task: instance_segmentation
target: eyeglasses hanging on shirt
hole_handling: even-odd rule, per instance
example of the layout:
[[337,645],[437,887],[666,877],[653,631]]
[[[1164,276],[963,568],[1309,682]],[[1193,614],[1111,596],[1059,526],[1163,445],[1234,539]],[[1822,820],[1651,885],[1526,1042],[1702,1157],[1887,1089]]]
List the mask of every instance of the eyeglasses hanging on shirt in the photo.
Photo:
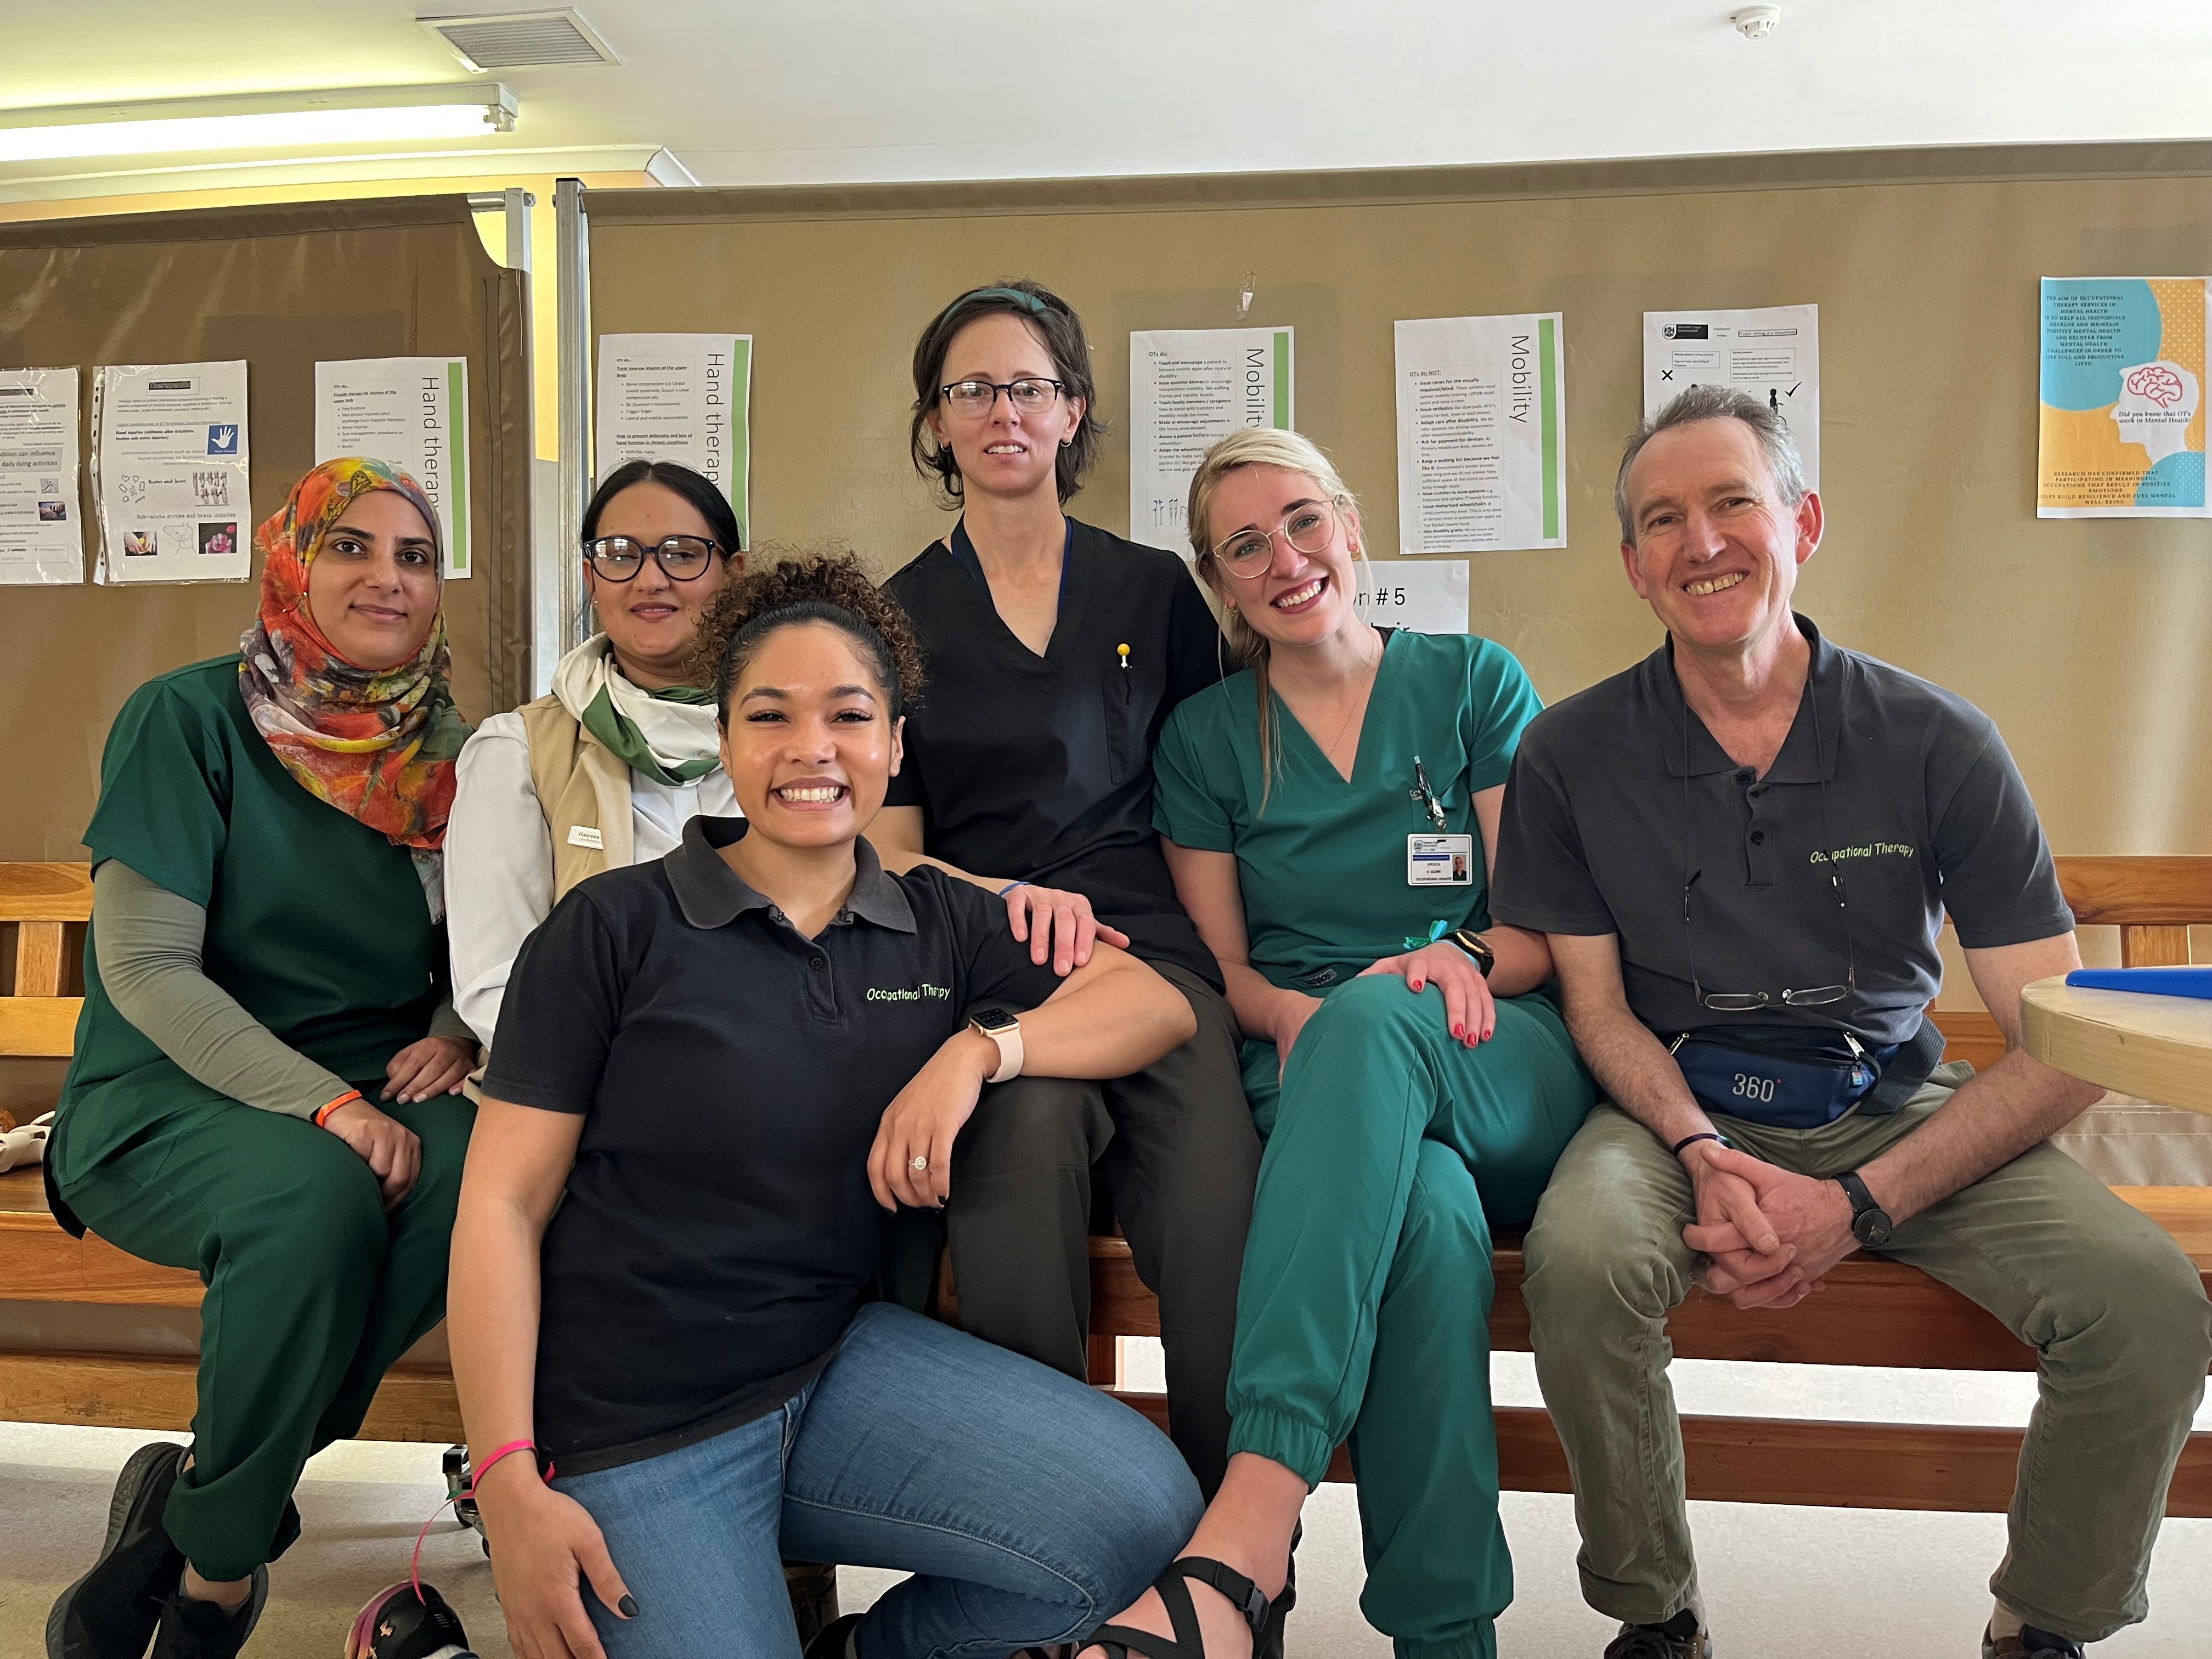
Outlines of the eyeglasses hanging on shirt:
[[[1857,993],[1855,946],[1846,889],[1831,852],[1825,870],[1836,897],[1846,948],[1846,971],[1844,981],[1800,988],[1784,988],[1777,994],[1763,990],[1739,992],[1708,991],[1703,987],[1695,957],[1695,928],[1692,915],[1692,890],[1702,875],[1702,868],[1692,866],[1692,832],[1688,735],[1689,712],[1686,696],[1682,708],[1681,744],[1683,865],[1682,914],[1691,985],[1698,1006],[1717,1012],[1750,1012],[1779,1004],[1792,1007],[1820,1006],[1839,1002]],[[1816,770],[1820,794],[1823,836],[1831,850],[1837,846],[1832,823],[1817,697],[1809,682],[1805,695],[1812,711]]]

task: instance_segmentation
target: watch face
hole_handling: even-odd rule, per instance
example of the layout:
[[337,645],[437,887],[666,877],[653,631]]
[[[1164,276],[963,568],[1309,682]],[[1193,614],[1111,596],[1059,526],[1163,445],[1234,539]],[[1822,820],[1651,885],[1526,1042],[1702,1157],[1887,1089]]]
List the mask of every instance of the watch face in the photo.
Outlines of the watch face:
[[1861,1212],[1853,1218],[1853,1232],[1864,1246],[1877,1249],[1887,1243],[1892,1237],[1892,1223],[1885,1212],[1875,1209]]
[[1018,1024],[1017,1017],[1002,1009],[988,1009],[978,1012],[971,1017],[974,1024],[987,1033],[994,1033],[1013,1030]]

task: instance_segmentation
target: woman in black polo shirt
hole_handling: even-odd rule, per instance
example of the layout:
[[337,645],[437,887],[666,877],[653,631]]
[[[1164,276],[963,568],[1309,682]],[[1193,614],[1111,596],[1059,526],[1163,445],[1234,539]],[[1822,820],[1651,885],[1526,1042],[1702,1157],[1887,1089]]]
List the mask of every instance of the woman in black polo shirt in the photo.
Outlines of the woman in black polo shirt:
[[[574,888],[523,947],[507,993],[459,1204],[451,1294],[453,1360],[502,1607],[517,1651],[539,1659],[799,1654],[780,1557],[907,1568],[917,1575],[816,1640],[819,1656],[1001,1651],[1069,1640],[1133,1595],[1188,1533],[1198,1491],[1166,1441],[1102,1393],[872,1296],[884,1211],[944,1202],[952,1142],[990,1078],[1119,1076],[1188,1039],[1194,1024],[1185,999],[1135,959],[1107,949],[1061,981],[1010,936],[1000,904],[934,868],[891,878],[861,837],[901,762],[902,711],[921,670],[906,620],[854,562],[787,561],[725,590],[701,623],[702,641],[723,641],[715,676],[724,763],[744,819],[694,818],[667,859],[601,873]],[[962,1018],[979,998],[1039,1007],[993,1031]]]
[[1030,1082],[984,1103],[956,1151],[947,1230],[965,1328],[1077,1376],[1085,1376],[1093,1166],[1103,1179],[1142,1279],[1159,1295],[1172,1436],[1209,1495],[1225,1468],[1230,1423],[1224,1401],[1241,1258],[1261,1154],[1237,1066],[1239,1038],[1216,962],[1180,906],[1152,823],[1152,751],[1166,717],[1182,699],[1220,680],[1224,659],[1213,617],[1180,558],[1070,519],[1063,513],[1100,444],[1087,341],[1073,309],[1036,283],[1018,281],[959,295],[926,327],[915,350],[911,446],[916,465],[962,513],[958,523],[885,584],[912,617],[929,666],[930,698],[908,722],[907,760],[873,835],[893,870],[928,862],[1004,898],[1017,936],[1062,973],[1087,957],[1093,932],[1146,960],[1184,994],[1197,1017],[1198,1035],[1152,1066],[1104,1085]]

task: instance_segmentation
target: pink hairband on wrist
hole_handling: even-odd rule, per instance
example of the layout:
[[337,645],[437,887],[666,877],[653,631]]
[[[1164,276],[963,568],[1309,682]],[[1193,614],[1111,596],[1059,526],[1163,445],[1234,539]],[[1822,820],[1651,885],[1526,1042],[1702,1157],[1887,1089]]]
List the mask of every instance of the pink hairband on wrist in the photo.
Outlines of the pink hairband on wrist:
[[[483,1476],[501,1460],[516,1452],[529,1450],[534,1455],[538,1449],[533,1440],[525,1438],[510,1442],[495,1449],[482,1463],[472,1467],[468,1488],[443,1499],[419,1532],[410,1559],[410,1582],[421,1601],[422,1590],[419,1576],[419,1554],[429,1529],[447,1507],[460,1500],[473,1499]],[[540,1479],[550,1481],[556,1470],[549,1463]]]
[[[538,1449],[533,1440],[526,1438],[510,1442],[497,1449],[471,1470],[470,1492],[464,1495],[471,1496],[486,1474],[503,1459],[517,1452],[526,1450],[535,1453]],[[550,1479],[554,1472],[550,1467],[540,1479]]]

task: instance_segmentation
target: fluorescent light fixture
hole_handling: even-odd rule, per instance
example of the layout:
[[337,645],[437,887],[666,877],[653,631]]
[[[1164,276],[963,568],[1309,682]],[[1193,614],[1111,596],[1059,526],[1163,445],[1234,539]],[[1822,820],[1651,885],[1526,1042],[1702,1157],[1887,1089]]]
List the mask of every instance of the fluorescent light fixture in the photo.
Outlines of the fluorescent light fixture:
[[519,106],[508,88],[495,82],[219,97],[118,105],[61,106],[0,111],[0,163],[86,157],[308,147],[336,149],[398,141],[482,137],[513,131]]

